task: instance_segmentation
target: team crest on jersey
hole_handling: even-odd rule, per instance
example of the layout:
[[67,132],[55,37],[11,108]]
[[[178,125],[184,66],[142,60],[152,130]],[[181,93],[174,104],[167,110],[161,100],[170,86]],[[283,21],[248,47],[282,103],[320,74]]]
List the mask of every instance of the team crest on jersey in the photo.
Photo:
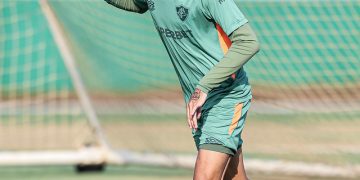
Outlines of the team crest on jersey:
[[187,8],[182,5],[177,7],[176,8],[177,14],[180,19],[180,20],[185,21],[187,19],[189,12],[188,8]]

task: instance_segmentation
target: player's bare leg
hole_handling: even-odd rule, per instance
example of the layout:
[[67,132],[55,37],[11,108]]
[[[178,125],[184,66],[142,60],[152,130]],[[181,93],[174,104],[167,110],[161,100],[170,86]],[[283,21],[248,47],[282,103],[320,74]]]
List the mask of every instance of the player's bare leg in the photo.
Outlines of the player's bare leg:
[[228,164],[224,175],[224,179],[222,180],[248,180],[245,170],[243,162],[243,155],[241,147],[237,152],[237,153],[234,157],[230,158],[230,160],[229,164]]
[[221,180],[223,175],[225,171],[225,168],[230,158],[230,156],[224,153],[217,152],[203,149],[200,149],[198,153],[198,154],[195,166],[194,175],[193,179],[196,180]]

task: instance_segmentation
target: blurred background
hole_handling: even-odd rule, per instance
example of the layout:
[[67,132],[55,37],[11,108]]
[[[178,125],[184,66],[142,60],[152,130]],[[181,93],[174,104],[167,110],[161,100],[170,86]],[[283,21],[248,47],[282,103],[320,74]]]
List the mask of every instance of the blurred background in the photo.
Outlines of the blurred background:
[[[100,0],[0,0],[0,179],[88,179],[106,180],[111,179],[191,179],[192,172],[191,167],[184,167],[171,158],[169,164],[156,162],[161,157],[194,157],[196,149],[186,122],[185,106],[177,77],[164,47],[155,29],[149,13],[140,15],[119,10]],[[285,1],[263,0],[236,0],[237,5],[249,20],[261,43],[261,50],[245,67],[252,85],[254,97],[243,135],[245,162],[251,179],[346,179],[360,177],[360,0],[289,0]],[[76,174],[73,169],[74,164],[92,164],[79,156],[58,156],[53,161],[46,153],[76,152],[93,147],[104,147],[120,153],[120,159],[133,159],[133,153],[150,156],[147,163],[142,155],[138,160],[110,162],[103,160],[94,164],[110,163],[104,173]]]

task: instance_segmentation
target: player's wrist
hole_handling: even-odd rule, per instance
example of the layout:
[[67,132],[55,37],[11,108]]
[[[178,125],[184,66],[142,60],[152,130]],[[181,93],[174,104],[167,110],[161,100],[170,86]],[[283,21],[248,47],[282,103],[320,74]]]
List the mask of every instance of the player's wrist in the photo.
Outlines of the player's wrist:
[[206,94],[208,94],[210,90],[211,89],[209,89],[204,86],[200,84],[196,86],[196,89],[198,89],[202,92]]

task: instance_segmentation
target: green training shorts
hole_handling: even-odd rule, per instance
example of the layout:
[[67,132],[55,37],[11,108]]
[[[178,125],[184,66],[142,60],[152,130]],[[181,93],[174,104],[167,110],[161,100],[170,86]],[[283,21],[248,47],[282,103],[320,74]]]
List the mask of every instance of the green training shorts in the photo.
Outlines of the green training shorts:
[[251,99],[241,103],[236,103],[232,101],[224,103],[219,103],[213,106],[202,111],[202,115],[198,122],[198,130],[196,131],[193,130],[193,136],[197,149],[205,149],[219,152],[228,154],[234,156],[239,148],[240,148],[243,142],[241,138],[241,134],[244,127],[245,120],[251,103]]

